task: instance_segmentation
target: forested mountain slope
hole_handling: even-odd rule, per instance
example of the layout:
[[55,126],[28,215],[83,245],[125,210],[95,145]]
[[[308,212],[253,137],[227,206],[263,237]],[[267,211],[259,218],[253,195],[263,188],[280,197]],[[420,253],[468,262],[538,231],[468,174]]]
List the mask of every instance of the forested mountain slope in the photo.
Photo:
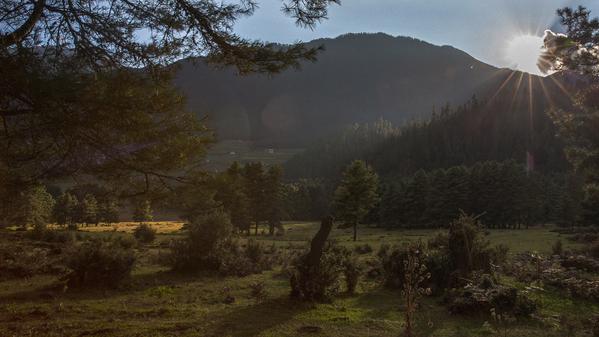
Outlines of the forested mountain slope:
[[[399,124],[415,119],[428,118],[434,106],[438,109],[445,104],[460,105],[475,94],[482,99],[493,96],[501,87],[500,98],[509,102],[519,81],[523,90],[530,79],[527,74],[493,67],[477,60],[464,52],[449,46],[437,46],[412,38],[378,34],[350,34],[331,39],[312,40],[309,45],[323,45],[325,49],[314,63],[305,63],[300,71],[291,70],[271,77],[260,75],[238,77],[231,69],[214,69],[204,64],[201,59],[180,61],[176,82],[187,96],[189,107],[200,114],[208,116],[209,124],[216,129],[219,139],[233,139],[252,140],[264,145],[302,147],[349,124],[371,122],[381,118]],[[551,79],[530,76],[532,84],[543,83],[548,93],[558,97],[560,90]],[[537,84],[534,89],[535,95],[534,109],[538,111],[548,102],[544,99],[539,100],[542,88]],[[528,110],[528,101],[521,94],[514,104],[514,111],[523,112]]]

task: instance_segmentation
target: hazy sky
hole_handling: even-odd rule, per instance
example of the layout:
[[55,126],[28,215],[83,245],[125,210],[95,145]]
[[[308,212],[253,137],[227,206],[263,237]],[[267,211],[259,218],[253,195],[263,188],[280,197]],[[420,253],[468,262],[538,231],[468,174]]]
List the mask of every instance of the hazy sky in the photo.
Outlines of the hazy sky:
[[505,67],[513,66],[513,61],[508,58],[505,51],[511,40],[516,36],[524,34],[535,34],[541,36],[546,28],[556,29],[556,9],[567,5],[572,6],[583,5],[592,10],[595,17],[599,15],[599,0],[580,0],[576,1],[562,0],[342,0],[342,5],[330,7],[329,19],[312,30],[296,27],[291,18],[285,17],[280,11],[282,0],[260,0],[260,7],[254,16],[237,22],[236,30],[241,36],[285,43],[310,40],[321,37],[332,37],[351,32],[383,32],[394,36],[401,35],[415,37],[437,45],[451,45],[468,53],[480,60],[496,66]]

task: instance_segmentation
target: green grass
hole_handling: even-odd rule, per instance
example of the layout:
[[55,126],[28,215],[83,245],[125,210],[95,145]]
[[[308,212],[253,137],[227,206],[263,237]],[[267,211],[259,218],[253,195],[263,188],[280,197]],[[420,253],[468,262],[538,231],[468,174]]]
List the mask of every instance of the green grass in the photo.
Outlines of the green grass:
[[[553,227],[537,227],[526,230],[489,230],[487,237],[492,245],[504,244],[508,246],[511,253],[519,253],[529,251],[535,251],[547,254],[551,252],[551,247],[557,240],[561,240],[565,249],[579,248],[580,245],[567,240],[566,236],[552,231]],[[339,243],[344,245],[369,244],[376,250],[382,244],[400,244],[421,241],[425,242],[441,230],[425,230],[421,229],[407,230],[387,230],[373,227],[361,226],[358,230],[358,241],[354,243],[352,237],[354,230],[350,228],[344,229],[334,228],[330,236]],[[283,237],[258,236],[257,240],[270,244],[274,241],[277,245],[300,244],[306,244],[318,229],[319,224],[312,222],[293,222],[285,224],[286,233]],[[258,233],[267,230],[263,228]]]
[[[372,281],[361,282],[356,295],[336,298],[333,303],[313,304],[296,302],[288,298],[289,285],[279,269],[243,278],[223,278],[215,275],[193,276],[174,275],[145,257],[148,251],[158,251],[157,245],[149,249],[140,250],[141,259],[132,276],[131,282],[122,289],[112,290],[80,290],[56,288],[57,278],[52,276],[38,276],[27,279],[0,282],[0,336],[185,336],[240,337],[327,336],[332,337],[401,336],[403,317],[401,294],[381,287]],[[592,336],[580,328],[571,336],[560,331],[558,315],[571,315],[579,323],[599,311],[597,303],[571,298],[556,290],[548,290],[531,294],[541,306],[540,313],[543,318],[517,322],[510,326],[509,335],[513,337]],[[485,322],[490,320],[486,312],[474,317],[451,316],[441,303],[441,298],[425,298],[418,311],[419,336],[454,337],[494,335]],[[559,235],[545,227],[527,230],[490,231],[489,238],[492,243],[506,243],[513,252],[532,250],[547,252]],[[396,243],[426,239],[436,232],[423,230],[389,231],[373,228],[359,228],[358,244],[369,243],[375,248],[383,243]],[[279,246],[304,245],[318,227],[315,223],[287,223],[287,235],[280,237],[257,236],[258,241]],[[250,297],[250,282],[264,281],[268,295],[264,300],[258,301]],[[350,230],[335,229],[331,235],[342,244],[353,245]],[[223,287],[229,287],[236,300],[233,304],[223,304]],[[322,330],[317,333],[301,332],[307,326],[316,326]],[[159,241],[172,237],[166,234],[159,234]],[[108,233],[86,233],[86,235],[107,235]],[[513,280],[506,280],[520,287],[525,288]],[[572,245],[562,237],[565,245]]]

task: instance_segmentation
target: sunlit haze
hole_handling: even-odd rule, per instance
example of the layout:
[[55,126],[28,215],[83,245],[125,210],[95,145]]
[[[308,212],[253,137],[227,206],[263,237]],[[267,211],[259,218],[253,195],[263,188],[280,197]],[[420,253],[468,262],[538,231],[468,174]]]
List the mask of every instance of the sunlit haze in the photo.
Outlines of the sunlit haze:
[[538,58],[542,50],[543,41],[542,37],[531,35],[519,35],[521,36],[516,36],[507,42],[505,49],[505,57],[509,67],[518,70],[528,72],[532,74],[543,75],[540,71],[537,65]]

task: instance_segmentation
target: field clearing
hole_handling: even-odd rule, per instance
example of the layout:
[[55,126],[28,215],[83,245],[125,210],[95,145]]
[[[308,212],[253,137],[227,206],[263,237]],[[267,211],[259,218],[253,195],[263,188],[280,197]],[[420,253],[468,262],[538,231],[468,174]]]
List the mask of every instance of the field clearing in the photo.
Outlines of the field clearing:
[[204,168],[211,170],[220,171],[224,170],[234,162],[236,161],[242,164],[249,162],[261,162],[270,165],[278,165],[282,164],[297,154],[303,151],[303,148],[281,148],[275,147],[271,148],[262,146],[254,146],[252,142],[239,140],[223,140],[211,146],[204,161]]
[[[78,231],[89,232],[114,232],[131,233],[139,226],[139,222],[118,222],[120,223],[108,224],[101,224],[98,226],[80,226]],[[183,226],[183,222],[175,221],[149,221],[151,222],[144,222],[149,225],[153,228],[160,234],[165,234],[174,233],[180,230]]]
[[[582,245],[567,240],[565,235],[552,231],[556,226],[546,226],[520,230],[506,229],[493,229],[487,230],[487,237],[492,245],[503,244],[510,248],[510,253],[517,253],[529,251],[534,251],[546,254],[551,252],[551,246],[558,240],[562,240],[565,248],[578,248]],[[401,244],[420,241],[425,242],[430,238],[443,230],[429,229],[389,230],[375,227],[361,226],[358,230],[358,240],[354,243],[352,239],[352,228],[342,229],[335,227],[331,233],[330,238],[341,244],[350,246],[368,244],[377,249],[383,244]],[[282,236],[269,236],[264,234],[269,230],[265,227],[259,227],[259,236],[254,236],[254,227],[249,237],[265,244],[275,244],[276,246],[301,245],[307,244],[320,227],[318,222],[292,222],[284,222],[286,233]],[[140,224],[136,222],[120,222],[113,224],[101,224],[97,226],[80,226],[78,231],[93,233],[131,233]],[[155,221],[146,223],[156,230],[160,234],[179,234],[184,223],[180,221]]]
[[[210,275],[185,276],[172,273],[155,261],[156,254],[166,252],[160,243],[177,235],[177,222],[159,222],[151,224],[159,230],[158,240],[150,245],[137,247],[138,263],[129,282],[119,289],[80,290],[57,287],[57,276],[36,276],[26,279],[0,282],[0,336],[195,336],[218,337],[286,337],[325,336],[329,337],[400,336],[404,320],[402,308],[401,292],[383,288],[372,280],[364,279],[354,296],[343,295],[330,303],[315,304],[298,302],[289,298],[289,280],[279,267],[261,274],[239,278]],[[590,301],[569,298],[566,294],[548,289],[530,295],[543,305],[541,312],[552,322],[546,323],[533,319],[512,323],[506,337],[588,337],[592,336],[581,330],[568,335],[552,325],[557,323],[559,315],[565,314],[583,319],[599,312],[599,304]],[[457,316],[449,314],[439,297],[425,298],[417,314],[418,336],[450,337],[499,336],[489,329],[489,316],[482,313],[478,316]],[[575,247],[566,237],[551,231],[552,227],[525,230],[491,230],[488,237],[493,244],[507,243],[513,253],[532,249],[548,253],[554,241],[561,238],[566,247]],[[361,227],[358,233],[358,245],[369,244],[375,249],[383,243],[391,244],[427,239],[438,231],[432,230],[403,230],[391,231],[375,228]],[[284,249],[295,249],[303,247],[318,228],[318,224],[311,222],[286,223],[287,234],[279,237],[260,235],[254,238],[265,244],[273,244]],[[352,246],[351,230],[335,228],[331,236],[341,244]],[[261,301],[250,297],[251,283],[264,282],[267,295]],[[111,227],[82,227],[86,235],[111,235]],[[118,223],[115,235],[128,236],[137,223]],[[229,288],[235,302],[231,304],[223,304],[224,288]],[[505,281],[524,289],[524,285],[507,278]],[[2,239],[8,239],[16,232],[3,232]],[[319,327],[319,332],[306,332],[310,327]]]

